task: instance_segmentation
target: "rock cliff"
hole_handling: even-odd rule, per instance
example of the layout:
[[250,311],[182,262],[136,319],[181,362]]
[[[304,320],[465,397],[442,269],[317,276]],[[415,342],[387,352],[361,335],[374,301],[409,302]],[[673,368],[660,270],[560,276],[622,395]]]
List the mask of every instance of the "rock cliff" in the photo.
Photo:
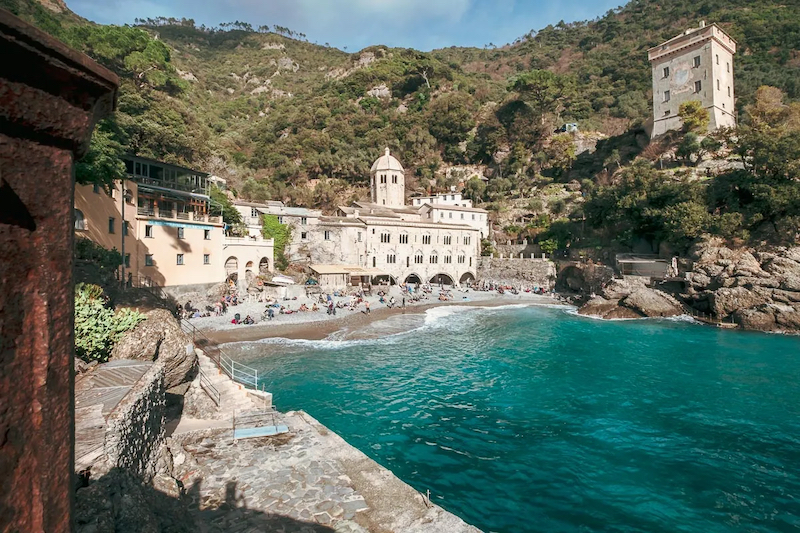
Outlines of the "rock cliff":
[[628,318],[678,315],[692,309],[714,320],[732,321],[744,329],[764,331],[800,332],[800,247],[781,247],[759,250],[748,248],[730,248],[720,239],[712,238],[696,244],[689,252],[683,281],[670,281],[655,288],[648,287],[649,278],[627,277],[621,280],[611,278],[609,269],[595,265],[576,265],[564,269],[559,276],[558,287],[562,290],[576,292],[582,295],[578,300],[582,305],[578,313],[606,318]]
[[760,251],[748,248],[730,249],[719,239],[710,239],[694,246],[690,252],[693,267],[686,275],[687,283],[679,295],[693,308],[719,319],[732,318],[741,328],[765,331],[800,331],[800,247],[779,247]]
[[114,348],[110,359],[131,359],[163,362],[165,374],[165,386],[167,390],[192,380],[196,372],[197,359],[191,339],[182,330],[180,326],[170,312],[162,309],[158,309],[146,313],[146,320],[124,335]]

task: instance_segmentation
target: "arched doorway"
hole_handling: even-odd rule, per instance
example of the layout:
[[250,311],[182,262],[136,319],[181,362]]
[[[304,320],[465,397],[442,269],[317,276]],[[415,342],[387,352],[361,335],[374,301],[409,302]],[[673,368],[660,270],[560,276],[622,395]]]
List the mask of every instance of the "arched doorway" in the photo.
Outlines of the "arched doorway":
[[85,231],[87,228],[86,219],[82,211],[78,209],[74,209],[74,229],[76,230]]
[[259,274],[261,275],[265,275],[269,273],[269,259],[265,257],[260,260],[259,267]]
[[452,277],[446,274],[441,273],[432,277],[430,281],[431,284],[454,285],[454,282]]
[[235,257],[230,257],[226,260],[225,265],[226,279],[229,280],[238,281],[238,259]]
[[470,272],[466,272],[460,277],[459,282],[461,285],[465,285],[470,286],[474,283],[475,279],[475,276]]
[[254,265],[253,261],[249,261],[246,264],[245,277],[245,281],[249,287],[255,277],[255,275],[252,269]]
[[408,284],[409,283],[417,284],[421,284],[422,282],[420,277],[416,274],[413,274],[413,273],[406,277],[404,283]]

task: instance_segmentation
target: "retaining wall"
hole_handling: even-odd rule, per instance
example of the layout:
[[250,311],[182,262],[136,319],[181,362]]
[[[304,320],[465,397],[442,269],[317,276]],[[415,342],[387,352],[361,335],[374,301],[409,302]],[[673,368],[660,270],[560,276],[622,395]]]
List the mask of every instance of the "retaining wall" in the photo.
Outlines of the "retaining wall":
[[165,439],[164,421],[166,412],[164,368],[163,363],[157,362],[143,375],[114,409],[107,419],[104,449],[106,456],[108,469],[117,467],[135,474],[148,481],[153,477],[159,450]]
[[478,280],[497,284],[517,286],[537,286],[549,289],[554,287],[557,274],[555,264],[548,259],[515,259],[491,257],[481,257],[478,262]]

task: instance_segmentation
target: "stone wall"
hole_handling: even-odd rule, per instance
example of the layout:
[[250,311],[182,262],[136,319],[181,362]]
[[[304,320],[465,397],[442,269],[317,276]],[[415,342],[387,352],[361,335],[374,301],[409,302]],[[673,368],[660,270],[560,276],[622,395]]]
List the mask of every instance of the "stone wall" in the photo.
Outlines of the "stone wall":
[[537,259],[502,259],[495,257],[481,257],[478,262],[478,281],[517,286],[537,286],[549,289],[555,285],[557,271],[553,262],[549,260]]
[[[155,473],[156,460],[165,437],[164,423],[166,411],[164,371],[164,364],[158,361],[148,370],[110,414],[107,420],[105,439],[106,469],[119,468],[138,476],[145,480],[151,479]],[[104,472],[96,472],[93,467],[92,477]]]

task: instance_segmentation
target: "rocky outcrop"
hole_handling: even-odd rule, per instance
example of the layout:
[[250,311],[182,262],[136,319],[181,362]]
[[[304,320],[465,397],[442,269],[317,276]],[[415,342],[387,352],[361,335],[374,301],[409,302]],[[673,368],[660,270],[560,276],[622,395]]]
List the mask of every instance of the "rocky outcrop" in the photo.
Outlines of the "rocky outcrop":
[[676,299],[665,292],[647,287],[637,280],[628,281],[620,280],[614,280],[601,290],[601,296],[595,296],[581,306],[578,312],[583,315],[596,316],[607,319],[679,316],[683,313],[682,305]]
[[564,291],[579,292],[587,294],[599,291],[603,287],[607,285],[614,277],[614,271],[609,267],[598,264],[588,263],[567,266],[559,272],[556,285],[557,289]]
[[781,247],[760,251],[747,248],[734,249],[728,248],[721,239],[709,239],[694,246],[690,252],[692,262],[691,271],[686,274],[687,283],[680,296],[692,307],[717,319],[726,319],[730,317],[743,328],[764,331],[800,331],[800,247]]
[[193,379],[196,373],[197,359],[191,338],[186,335],[170,312],[162,309],[146,312],[146,320],[127,333],[117,344],[112,352],[111,359],[129,359],[155,361],[161,362],[164,367],[164,381],[166,389],[170,389]]

